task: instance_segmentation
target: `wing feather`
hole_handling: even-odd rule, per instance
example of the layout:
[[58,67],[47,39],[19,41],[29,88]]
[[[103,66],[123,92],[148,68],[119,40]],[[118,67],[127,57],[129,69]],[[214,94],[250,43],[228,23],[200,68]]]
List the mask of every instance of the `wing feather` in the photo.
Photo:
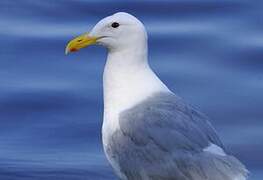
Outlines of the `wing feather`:
[[208,180],[232,180],[236,177],[242,177],[245,179],[247,172],[245,168],[235,157],[227,155],[222,156],[203,151],[211,142],[225,150],[225,149],[217,134],[209,122],[207,117],[200,113],[192,107],[186,104],[178,97],[173,94],[159,93],[132,108],[125,111],[119,117],[120,130],[116,131],[112,138],[111,142],[106,150],[119,165],[121,171],[128,180],[143,180],[147,179],[154,180]]

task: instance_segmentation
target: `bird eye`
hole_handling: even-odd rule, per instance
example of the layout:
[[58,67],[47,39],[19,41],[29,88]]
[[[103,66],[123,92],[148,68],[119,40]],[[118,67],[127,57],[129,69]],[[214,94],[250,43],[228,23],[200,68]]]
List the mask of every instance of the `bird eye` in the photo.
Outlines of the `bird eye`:
[[114,22],[110,25],[114,28],[115,28],[119,27],[119,23],[115,22]]

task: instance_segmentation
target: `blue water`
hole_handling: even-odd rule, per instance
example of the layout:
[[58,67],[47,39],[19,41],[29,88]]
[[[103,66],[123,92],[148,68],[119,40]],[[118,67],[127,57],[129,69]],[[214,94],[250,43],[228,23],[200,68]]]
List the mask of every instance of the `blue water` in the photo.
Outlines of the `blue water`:
[[252,180],[263,180],[263,110],[263,2],[259,0],[223,0],[219,1],[213,0],[148,0],[143,2],[139,1],[105,0],[55,0],[0,0],[0,180],[97,180],[116,179],[104,156],[101,143],[101,131],[103,106],[102,91],[102,74],[106,56],[106,50],[101,47],[96,46],[85,49],[77,53],[64,56],[64,49],[67,42],[75,36],[88,31],[99,19],[118,11],[126,11],[135,15],[143,21],[149,33],[150,62],[153,68],[170,88],[187,101],[197,106],[210,117],[227,148],[247,166]]

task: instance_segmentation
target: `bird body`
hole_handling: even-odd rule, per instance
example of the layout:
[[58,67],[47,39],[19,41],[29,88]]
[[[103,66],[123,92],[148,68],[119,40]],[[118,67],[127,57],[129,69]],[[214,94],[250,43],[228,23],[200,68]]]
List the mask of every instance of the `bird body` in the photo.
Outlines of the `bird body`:
[[211,125],[206,117],[195,109],[183,102],[184,101],[172,93],[164,92],[155,93],[131,108],[120,113],[118,117],[119,127],[109,134],[106,135],[107,142],[104,146],[107,156],[118,175],[124,180],[181,180],[245,180],[246,174],[245,168],[235,157],[226,154],[225,149]]
[[148,60],[147,34],[143,25],[138,19],[131,15],[126,13],[117,13],[100,21],[92,30],[89,34],[80,37],[70,42],[65,52],[70,52],[88,45],[96,43],[103,45],[108,49],[108,55],[103,77],[104,101],[104,115],[102,133],[104,150],[109,161],[119,178],[123,180],[246,180],[247,175],[247,171],[245,167],[241,162],[231,155],[229,155],[209,121],[207,117],[191,106],[186,103],[179,97],[172,93],[150,68]]

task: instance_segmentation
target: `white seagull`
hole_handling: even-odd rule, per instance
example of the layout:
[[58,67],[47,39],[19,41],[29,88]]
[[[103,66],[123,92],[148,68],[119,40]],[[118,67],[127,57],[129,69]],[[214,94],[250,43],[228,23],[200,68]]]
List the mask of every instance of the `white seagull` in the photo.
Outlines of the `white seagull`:
[[127,13],[119,12],[103,19],[97,23],[90,33],[87,33],[76,38],[69,42],[66,48],[66,53],[76,51],[92,44],[99,44],[105,46],[108,50],[108,54],[103,76],[104,104],[104,115],[102,131],[103,146],[106,155],[115,172],[121,180],[247,180],[247,171],[245,167],[238,159],[227,153],[217,134],[206,116],[198,111],[168,89],[166,85],[162,82],[152,70],[148,63],[147,33],[143,24],[135,17]]

